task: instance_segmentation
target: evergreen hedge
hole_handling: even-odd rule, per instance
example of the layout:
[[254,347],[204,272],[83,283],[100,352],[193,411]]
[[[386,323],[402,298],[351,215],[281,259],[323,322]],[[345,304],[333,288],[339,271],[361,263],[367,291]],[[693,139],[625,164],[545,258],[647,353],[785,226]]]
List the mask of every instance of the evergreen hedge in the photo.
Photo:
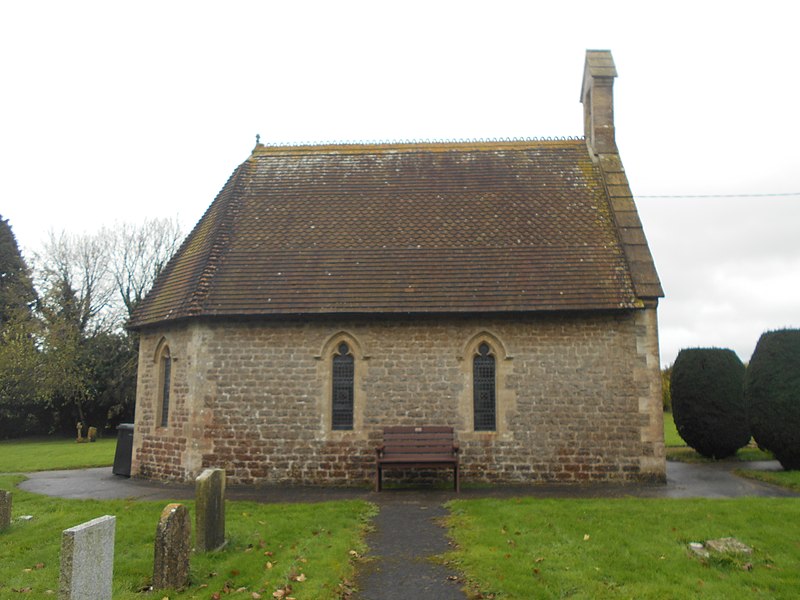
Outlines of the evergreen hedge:
[[673,417],[679,434],[685,442],[703,456],[718,459],[732,455],[750,441],[750,432],[743,392],[745,367],[733,350],[717,348],[694,348],[680,350],[673,366],[670,380]]
[[771,451],[786,470],[800,470],[800,330],[785,330],[765,332],[759,339],[746,373],[745,394],[751,419],[753,435],[759,446]]

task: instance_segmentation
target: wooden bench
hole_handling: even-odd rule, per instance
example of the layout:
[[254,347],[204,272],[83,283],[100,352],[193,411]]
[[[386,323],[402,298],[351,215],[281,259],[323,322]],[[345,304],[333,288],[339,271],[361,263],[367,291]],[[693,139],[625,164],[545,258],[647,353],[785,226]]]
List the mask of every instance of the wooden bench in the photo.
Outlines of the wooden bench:
[[453,469],[454,487],[456,492],[460,491],[459,474],[459,448],[454,439],[453,427],[433,426],[396,426],[385,428],[383,432],[383,444],[376,449],[376,491],[381,491],[383,470],[388,467],[397,468],[416,468],[445,467]]

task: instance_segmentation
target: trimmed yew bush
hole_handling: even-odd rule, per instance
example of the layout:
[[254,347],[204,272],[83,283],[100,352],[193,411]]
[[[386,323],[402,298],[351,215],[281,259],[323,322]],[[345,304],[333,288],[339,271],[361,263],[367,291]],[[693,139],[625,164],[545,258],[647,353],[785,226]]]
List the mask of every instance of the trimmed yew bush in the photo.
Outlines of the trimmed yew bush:
[[800,470],[800,329],[765,332],[760,338],[747,369],[745,393],[752,425],[752,433],[759,446],[772,452],[786,470]]
[[703,456],[718,459],[732,455],[751,440],[743,391],[745,367],[733,350],[717,348],[682,349],[674,362],[670,381],[673,417],[679,434],[685,442]]

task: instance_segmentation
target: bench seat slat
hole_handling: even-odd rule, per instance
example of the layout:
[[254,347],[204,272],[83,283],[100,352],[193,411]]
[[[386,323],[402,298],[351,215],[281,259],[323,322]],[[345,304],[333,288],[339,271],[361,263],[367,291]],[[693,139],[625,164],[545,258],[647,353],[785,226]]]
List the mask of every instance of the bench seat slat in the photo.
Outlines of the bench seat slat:
[[383,467],[426,468],[446,467],[453,468],[455,490],[459,492],[459,460],[457,446],[454,441],[454,431],[452,427],[438,426],[397,426],[384,428],[384,444],[376,450],[376,491],[380,491]]

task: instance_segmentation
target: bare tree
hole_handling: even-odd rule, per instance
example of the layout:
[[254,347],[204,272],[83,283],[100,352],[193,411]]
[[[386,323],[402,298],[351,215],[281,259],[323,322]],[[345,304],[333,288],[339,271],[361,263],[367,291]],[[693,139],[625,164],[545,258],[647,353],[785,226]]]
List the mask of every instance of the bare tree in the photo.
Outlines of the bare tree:
[[141,225],[123,224],[117,226],[111,231],[105,230],[105,234],[111,241],[111,268],[115,285],[128,317],[152,286],[156,278],[180,245],[183,236],[178,219],[146,219]]
[[46,310],[55,311],[74,325],[81,336],[108,328],[113,328],[120,319],[114,308],[114,293],[109,256],[109,242],[104,235],[56,233],[51,231],[41,253],[35,256],[37,286],[41,293]]

